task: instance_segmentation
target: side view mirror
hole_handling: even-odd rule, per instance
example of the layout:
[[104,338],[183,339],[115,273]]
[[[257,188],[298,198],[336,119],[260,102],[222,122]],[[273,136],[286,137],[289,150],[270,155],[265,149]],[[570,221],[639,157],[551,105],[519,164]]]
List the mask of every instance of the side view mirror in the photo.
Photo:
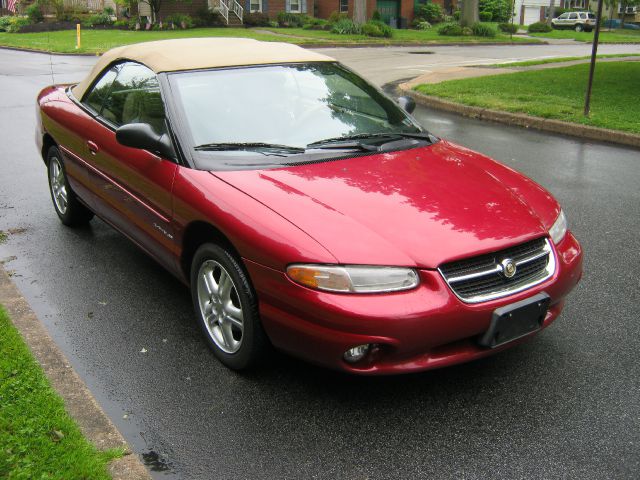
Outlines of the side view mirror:
[[171,141],[167,133],[157,134],[150,125],[143,123],[133,123],[120,126],[116,131],[116,141],[122,145],[134,148],[147,150],[157,154],[164,158],[174,159],[176,155]]
[[405,110],[405,111],[410,114],[415,110],[416,104],[412,97],[406,96],[402,96],[397,99],[397,102],[401,108]]

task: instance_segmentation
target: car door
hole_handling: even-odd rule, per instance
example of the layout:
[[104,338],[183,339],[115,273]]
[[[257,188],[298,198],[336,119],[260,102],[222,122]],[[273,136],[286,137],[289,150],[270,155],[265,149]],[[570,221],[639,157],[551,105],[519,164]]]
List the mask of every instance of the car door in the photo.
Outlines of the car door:
[[159,134],[167,132],[165,112],[157,78],[154,72],[142,65],[134,62],[123,62],[109,67],[116,74],[107,94],[102,96],[100,105],[90,105],[93,90],[89,90],[83,103],[96,112],[96,120],[85,133],[88,151],[89,177],[95,194],[94,205],[96,213],[132,239],[168,268],[173,268],[174,235],[172,221],[172,186],[178,166],[174,160],[161,158],[152,152],[126,147],[117,142],[115,132],[119,126],[132,123],[147,123]]
[[565,26],[568,19],[569,14],[567,13],[563,13],[557,18],[555,24],[560,27]]
[[574,12],[572,12],[571,14],[570,12],[567,22],[564,24],[570,27],[574,27],[576,24],[578,20],[578,14]]

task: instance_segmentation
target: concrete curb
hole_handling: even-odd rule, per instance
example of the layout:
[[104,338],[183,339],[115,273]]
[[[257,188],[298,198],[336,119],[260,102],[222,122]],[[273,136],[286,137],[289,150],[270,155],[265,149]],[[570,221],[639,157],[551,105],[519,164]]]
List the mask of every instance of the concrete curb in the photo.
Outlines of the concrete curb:
[[150,480],[151,476],[140,460],[131,450],[123,437],[106,415],[81,379],[70,365],[62,352],[53,341],[44,327],[10,279],[0,263],[0,302],[8,313],[13,324],[19,331],[54,388],[64,401],[66,410],[77,423],[85,436],[99,451],[114,448],[125,448],[125,456],[110,463],[109,472],[115,480]]
[[640,135],[562,121],[531,116],[524,114],[506,112],[477,107],[469,106],[458,103],[419,93],[412,89],[406,83],[397,86],[403,94],[411,96],[417,103],[431,108],[455,113],[468,117],[541,130],[590,140],[615,143],[633,147],[640,148]]

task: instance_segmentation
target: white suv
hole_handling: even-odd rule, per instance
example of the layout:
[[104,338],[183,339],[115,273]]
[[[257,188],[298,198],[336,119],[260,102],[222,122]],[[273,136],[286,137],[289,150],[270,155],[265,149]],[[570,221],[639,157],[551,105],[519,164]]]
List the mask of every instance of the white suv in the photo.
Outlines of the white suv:
[[589,32],[596,26],[596,16],[590,12],[565,12],[556,18],[552,19],[552,23],[553,27],[558,29],[565,28],[573,29],[577,32],[585,31]]

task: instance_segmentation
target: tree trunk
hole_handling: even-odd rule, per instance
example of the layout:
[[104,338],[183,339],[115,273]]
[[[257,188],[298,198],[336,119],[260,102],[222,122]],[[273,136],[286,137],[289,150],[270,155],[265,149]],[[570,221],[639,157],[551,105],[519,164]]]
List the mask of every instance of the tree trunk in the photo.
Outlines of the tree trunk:
[[366,4],[366,0],[354,0],[354,4],[353,21],[358,24],[362,24],[366,23],[367,19]]
[[463,0],[462,4],[460,22],[461,26],[470,26],[479,21],[479,4],[478,0]]
[[[610,10],[609,21],[610,21],[608,31],[611,31],[613,22],[613,17],[615,5],[616,4],[612,2],[610,6]],[[598,21],[600,20],[598,19],[597,19]]]
[[555,0],[550,0],[549,12],[548,14],[547,23],[548,25],[552,25],[552,23],[551,22],[554,17],[555,11]]
[[621,3],[621,8],[622,12],[620,15],[620,29],[622,30],[624,29],[625,21],[626,11],[628,4],[627,0],[623,0]]

